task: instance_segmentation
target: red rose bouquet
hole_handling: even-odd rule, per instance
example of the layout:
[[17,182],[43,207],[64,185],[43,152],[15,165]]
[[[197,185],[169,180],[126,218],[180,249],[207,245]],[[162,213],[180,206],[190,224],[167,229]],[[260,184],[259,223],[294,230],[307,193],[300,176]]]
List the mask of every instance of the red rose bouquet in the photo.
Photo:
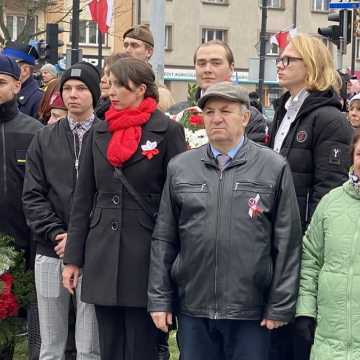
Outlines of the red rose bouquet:
[[35,299],[35,290],[32,272],[26,271],[24,254],[20,251],[15,250],[13,238],[0,234],[0,358],[3,349],[14,347],[15,337],[23,323],[23,319],[19,318],[18,314],[21,307],[25,307]]

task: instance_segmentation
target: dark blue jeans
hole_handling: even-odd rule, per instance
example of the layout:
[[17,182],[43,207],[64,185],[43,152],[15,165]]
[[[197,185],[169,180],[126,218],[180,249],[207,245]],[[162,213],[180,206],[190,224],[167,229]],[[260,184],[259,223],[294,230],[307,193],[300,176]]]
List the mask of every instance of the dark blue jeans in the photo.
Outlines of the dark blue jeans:
[[180,360],[268,360],[270,339],[270,333],[267,329],[260,326],[260,321],[232,320],[214,320],[203,318],[199,318],[183,315],[179,315],[178,339],[180,351]]

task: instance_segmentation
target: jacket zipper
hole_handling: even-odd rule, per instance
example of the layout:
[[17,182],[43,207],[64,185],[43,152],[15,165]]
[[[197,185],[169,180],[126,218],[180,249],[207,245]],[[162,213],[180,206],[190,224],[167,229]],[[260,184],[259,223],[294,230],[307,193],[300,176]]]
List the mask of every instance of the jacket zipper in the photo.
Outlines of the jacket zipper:
[[310,192],[308,189],[306,197],[306,202],[305,217],[305,223],[307,223],[309,219],[309,204]]
[[214,288],[215,308],[214,319],[216,320],[218,317],[218,312],[217,293],[217,280],[218,262],[217,264],[218,256],[218,249],[217,245],[218,241],[219,230],[221,223],[221,207],[222,203],[223,185],[223,171],[220,171],[218,190],[218,205],[217,222],[217,226],[215,242],[215,262],[214,283]]
[[[351,350],[352,336],[352,328],[351,317],[352,313],[351,304],[352,286],[353,268],[354,261],[358,251],[358,248],[357,243],[358,245],[359,229],[355,233],[352,244],[352,251],[349,272],[347,282],[347,317],[346,319],[348,332],[347,353],[347,360],[351,360],[351,353],[350,348]],[[357,230],[360,225],[360,220],[358,220],[357,226]]]
[[7,193],[7,171],[6,156],[6,152],[5,133],[5,123],[2,123],[1,125],[2,141],[3,159],[3,169],[4,191],[4,195],[8,194]]

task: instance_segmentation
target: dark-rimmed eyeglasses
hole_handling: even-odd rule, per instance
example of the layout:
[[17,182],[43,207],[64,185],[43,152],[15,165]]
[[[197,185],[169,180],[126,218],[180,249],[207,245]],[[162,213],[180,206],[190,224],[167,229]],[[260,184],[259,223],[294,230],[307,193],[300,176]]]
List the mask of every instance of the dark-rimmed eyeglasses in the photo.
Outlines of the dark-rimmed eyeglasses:
[[284,57],[280,57],[276,58],[276,65],[277,65],[281,64],[283,67],[287,67],[291,62],[303,60],[302,58],[296,57],[286,56],[282,56]]

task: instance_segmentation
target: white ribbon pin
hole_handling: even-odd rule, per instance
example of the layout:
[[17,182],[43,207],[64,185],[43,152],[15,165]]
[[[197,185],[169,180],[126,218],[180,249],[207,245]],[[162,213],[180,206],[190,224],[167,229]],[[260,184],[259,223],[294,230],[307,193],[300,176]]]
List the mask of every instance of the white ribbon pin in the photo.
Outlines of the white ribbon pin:
[[157,143],[156,141],[152,142],[148,140],[147,142],[146,140],[146,144],[142,145],[141,146],[142,151],[150,151],[156,149],[158,144]]

